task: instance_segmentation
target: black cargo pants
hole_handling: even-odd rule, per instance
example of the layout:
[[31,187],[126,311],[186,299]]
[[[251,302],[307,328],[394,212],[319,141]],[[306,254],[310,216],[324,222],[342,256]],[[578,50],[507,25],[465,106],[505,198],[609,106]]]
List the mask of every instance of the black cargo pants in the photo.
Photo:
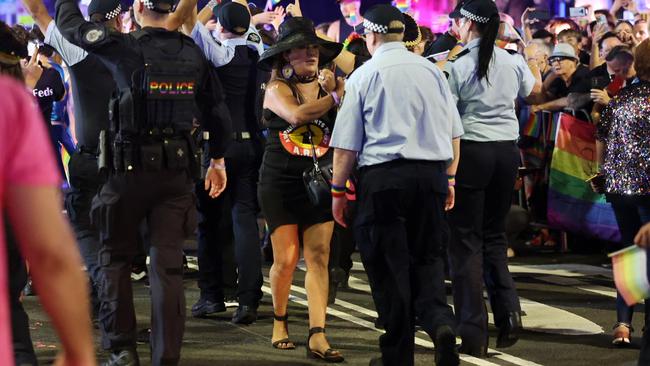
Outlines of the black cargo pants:
[[196,227],[195,200],[192,189],[192,181],[185,171],[162,170],[157,172],[118,173],[110,178],[93,201],[91,216],[94,224],[101,228],[100,235],[102,246],[99,256],[100,271],[99,278],[99,296],[101,303],[99,314],[103,348],[113,350],[134,349],[136,345],[136,324],[130,275],[133,258],[137,253],[137,243],[140,224],[144,218],[148,221],[151,243],[150,253],[151,317],[151,344],[153,365],[175,365],[179,363],[185,316],[185,302],[182,278],[183,270],[183,241]]

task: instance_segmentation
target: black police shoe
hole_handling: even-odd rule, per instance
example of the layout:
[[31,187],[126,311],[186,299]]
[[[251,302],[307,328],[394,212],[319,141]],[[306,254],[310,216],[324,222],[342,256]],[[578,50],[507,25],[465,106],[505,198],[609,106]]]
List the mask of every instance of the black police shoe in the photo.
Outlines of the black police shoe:
[[460,362],[458,351],[456,347],[456,337],[451,327],[447,326],[441,326],[436,330],[435,349],[435,362],[437,366],[458,366]]
[[114,352],[110,355],[108,360],[101,364],[101,366],[140,366],[139,359],[137,354],[135,350],[122,350]]
[[523,329],[521,318],[521,313],[517,312],[513,312],[508,314],[508,320],[507,324],[500,329],[499,332],[496,344],[496,348],[504,348],[509,347],[515,344],[518,340],[521,333]]
[[232,323],[237,324],[244,324],[246,325],[251,324],[257,320],[257,309],[250,306],[244,305],[240,305],[235,312],[232,319]]
[[481,346],[477,347],[469,346],[465,344],[461,344],[459,348],[458,347],[458,352],[462,354],[466,354],[477,358],[486,358],[487,356],[487,346]]
[[225,304],[222,302],[215,302],[208,300],[204,298],[200,298],[192,307],[191,311],[193,317],[197,318],[201,318],[211,314],[225,312],[226,310]]

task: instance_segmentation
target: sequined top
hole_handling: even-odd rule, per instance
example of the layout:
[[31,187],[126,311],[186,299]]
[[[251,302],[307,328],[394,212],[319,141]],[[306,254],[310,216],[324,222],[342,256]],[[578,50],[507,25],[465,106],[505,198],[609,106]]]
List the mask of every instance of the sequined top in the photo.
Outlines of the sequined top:
[[642,81],[624,88],[603,111],[598,129],[597,139],[606,144],[603,171],[606,176],[606,189],[608,193],[634,195],[643,195],[650,194],[650,82]]

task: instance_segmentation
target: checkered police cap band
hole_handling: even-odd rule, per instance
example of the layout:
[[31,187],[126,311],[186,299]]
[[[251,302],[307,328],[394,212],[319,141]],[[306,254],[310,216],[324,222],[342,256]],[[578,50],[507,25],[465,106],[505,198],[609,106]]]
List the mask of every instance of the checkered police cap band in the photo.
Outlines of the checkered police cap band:
[[393,33],[401,33],[404,31],[404,27],[402,26],[399,28],[392,28],[392,29],[385,25],[382,25],[374,23],[367,19],[364,19],[363,25],[366,30],[369,31],[376,33],[384,34]]
[[105,18],[106,20],[110,20],[116,17],[121,14],[122,9],[121,4],[118,4],[117,8],[105,14]]
[[466,10],[467,9],[462,8],[460,11],[461,15],[473,21],[480,23],[487,23],[491,20],[490,19],[489,17],[484,17],[473,14]]
[[154,10],[155,8],[155,4],[150,0],[142,0],[142,2],[146,8],[150,10]]

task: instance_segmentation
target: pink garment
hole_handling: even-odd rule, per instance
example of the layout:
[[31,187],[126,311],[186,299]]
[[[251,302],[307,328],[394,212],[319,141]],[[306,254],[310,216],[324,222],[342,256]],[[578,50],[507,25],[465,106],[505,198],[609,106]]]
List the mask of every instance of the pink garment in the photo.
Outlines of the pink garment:
[[[0,145],[0,223],[4,222],[3,214],[7,199],[7,186],[57,186],[59,178],[49,137],[45,130],[45,126],[35,100],[27,93],[27,89],[16,81],[5,77],[0,77],[0,88],[3,92],[0,101]],[[8,297],[8,275],[6,265],[6,247],[4,230],[0,230],[0,365],[13,365],[13,351],[11,339],[11,327]]]

